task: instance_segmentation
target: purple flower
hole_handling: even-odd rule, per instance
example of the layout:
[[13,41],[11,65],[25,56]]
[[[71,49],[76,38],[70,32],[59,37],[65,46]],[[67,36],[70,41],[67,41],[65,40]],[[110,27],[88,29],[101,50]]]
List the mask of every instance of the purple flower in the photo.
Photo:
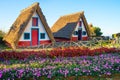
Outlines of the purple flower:
[[107,72],[106,75],[111,75],[111,73],[109,72]]
[[87,71],[85,70],[84,68],[82,71],[83,73]]
[[6,79],[9,80],[10,80],[10,78]]
[[69,72],[66,68],[64,72],[65,76],[66,77]]
[[51,74],[50,73],[47,77],[47,78],[51,78]]
[[60,68],[59,72],[62,74],[63,72]]
[[74,68],[75,72],[77,72],[81,69],[78,68]]
[[18,72],[18,78],[21,78],[23,74],[24,70],[22,69],[18,70],[19,74]]
[[2,73],[0,71],[0,78],[2,78]]
[[41,76],[40,71],[35,71],[34,74],[35,76],[40,77]]
[[37,77],[40,77],[42,75],[39,73],[37,73]]
[[20,73],[23,73],[24,71],[25,70],[21,69],[17,71]]
[[96,66],[94,69],[94,71],[100,71],[100,69]]

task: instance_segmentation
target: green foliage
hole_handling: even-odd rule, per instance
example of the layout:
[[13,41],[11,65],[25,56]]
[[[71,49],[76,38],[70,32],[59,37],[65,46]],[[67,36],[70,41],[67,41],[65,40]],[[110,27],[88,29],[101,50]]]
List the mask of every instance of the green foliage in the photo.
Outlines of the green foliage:
[[118,37],[119,38],[120,37],[120,33],[115,33],[117,34],[112,34],[112,38],[117,38]]
[[3,37],[0,36],[0,44],[3,45],[6,43],[3,41]]
[[94,27],[94,33],[97,35],[95,36],[100,36],[104,33],[102,33],[100,28],[98,27]]
[[5,31],[4,33],[1,29],[0,32],[0,49],[2,49],[6,48],[5,41],[4,43],[3,38],[5,35]]
[[5,33],[4,31],[0,30],[0,37],[4,37]]
[[0,44],[4,44],[3,38],[5,34],[6,33],[1,30],[0,31]]
[[93,36],[97,36],[98,37],[102,35],[104,33],[102,33],[100,28],[98,27],[96,27],[92,25],[90,27],[89,25],[90,35]]

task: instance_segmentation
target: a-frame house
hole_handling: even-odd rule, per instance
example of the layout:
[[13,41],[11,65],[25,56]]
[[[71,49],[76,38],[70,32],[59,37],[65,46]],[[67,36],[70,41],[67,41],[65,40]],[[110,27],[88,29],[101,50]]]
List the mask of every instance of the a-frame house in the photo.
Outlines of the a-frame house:
[[88,40],[89,36],[90,36],[90,32],[89,30],[87,21],[84,15],[84,12],[82,11],[80,12],[79,12],[63,16],[60,17],[52,27],[51,30],[53,33],[54,37],[56,41],[77,41],[84,40]]
[[55,41],[51,31],[46,21],[45,17],[42,12],[41,8],[39,7],[39,3],[35,3],[33,4],[27,8],[23,9],[18,17],[11,27],[9,31],[6,36],[5,36],[3,40],[7,42],[12,48],[22,47],[33,46],[37,46],[37,45],[50,43]]

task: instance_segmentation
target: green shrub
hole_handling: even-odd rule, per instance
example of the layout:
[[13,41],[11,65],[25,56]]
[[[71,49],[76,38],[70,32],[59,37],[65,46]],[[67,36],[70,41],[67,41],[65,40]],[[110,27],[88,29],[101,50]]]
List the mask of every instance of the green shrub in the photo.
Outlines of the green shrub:
[[3,41],[3,37],[0,36],[0,43],[1,45],[5,45],[5,42]]

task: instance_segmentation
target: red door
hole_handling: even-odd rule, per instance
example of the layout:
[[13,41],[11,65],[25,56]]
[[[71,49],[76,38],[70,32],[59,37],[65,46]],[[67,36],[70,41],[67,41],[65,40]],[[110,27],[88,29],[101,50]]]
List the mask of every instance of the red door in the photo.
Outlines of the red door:
[[32,37],[31,35],[32,41],[32,46],[38,45],[38,29],[32,29]]

